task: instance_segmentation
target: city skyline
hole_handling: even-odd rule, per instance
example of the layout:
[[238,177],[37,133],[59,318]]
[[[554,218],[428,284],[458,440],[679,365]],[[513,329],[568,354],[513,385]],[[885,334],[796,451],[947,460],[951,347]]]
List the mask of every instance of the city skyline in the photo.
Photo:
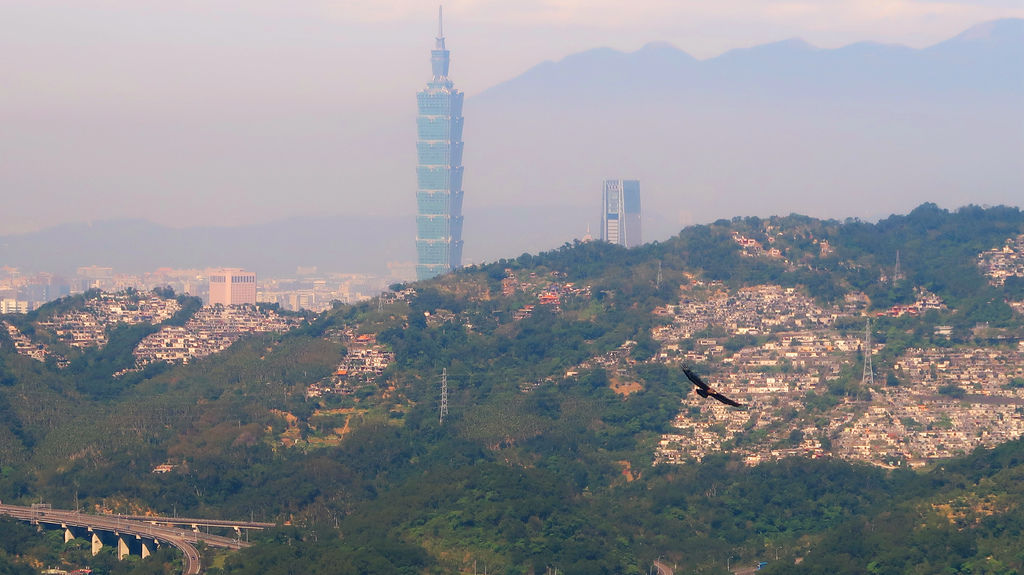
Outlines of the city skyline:
[[[293,273],[282,275],[260,273],[258,284],[255,272],[219,267],[180,269],[162,267],[142,273],[134,273],[103,266],[83,266],[68,275],[45,272],[26,272],[10,266],[0,266],[0,309],[4,313],[28,313],[52,301],[67,296],[79,296],[96,291],[111,293],[144,293],[153,291],[196,297],[210,305],[269,304],[291,311],[307,310],[321,312],[331,308],[337,302],[349,304],[365,300],[387,290],[388,286],[414,280],[414,263],[393,266],[388,274],[323,272],[315,268],[299,268]],[[225,284],[233,275],[251,277],[247,285],[236,283],[229,294]],[[226,280],[218,282],[213,279],[218,276]]]

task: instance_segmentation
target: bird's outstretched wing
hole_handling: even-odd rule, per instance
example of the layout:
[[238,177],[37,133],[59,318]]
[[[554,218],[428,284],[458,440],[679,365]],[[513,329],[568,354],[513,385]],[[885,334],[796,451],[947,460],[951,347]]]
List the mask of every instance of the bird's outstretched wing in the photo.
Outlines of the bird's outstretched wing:
[[709,394],[710,396],[724,404],[729,405],[735,407],[743,407],[743,404],[740,403],[721,394],[722,393],[714,392]]
[[683,371],[686,376],[693,384],[706,391],[710,390],[710,386],[709,386],[696,374],[687,368],[683,368]]
[[735,407],[743,407],[743,405],[723,395],[706,384],[697,374],[686,368],[682,369],[687,378],[698,388],[697,393],[703,397],[711,397],[724,404]]

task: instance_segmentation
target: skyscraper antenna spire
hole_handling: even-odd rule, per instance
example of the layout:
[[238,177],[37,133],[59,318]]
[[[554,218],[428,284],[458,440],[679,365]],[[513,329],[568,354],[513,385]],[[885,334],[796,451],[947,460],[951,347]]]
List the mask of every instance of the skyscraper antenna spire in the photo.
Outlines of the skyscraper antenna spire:
[[[438,17],[438,34],[436,38],[435,45],[435,50],[445,50],[445,41],[443,31],[443,6],[439,4]],[[444,75],[448,75],[446,71]]]

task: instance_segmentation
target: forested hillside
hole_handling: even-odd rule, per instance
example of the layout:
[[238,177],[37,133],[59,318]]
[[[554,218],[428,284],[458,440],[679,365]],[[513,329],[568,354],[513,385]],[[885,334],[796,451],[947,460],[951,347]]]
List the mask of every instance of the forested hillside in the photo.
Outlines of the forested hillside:
[[[928,204],[878,223],[822,221],[800,216],[737,219],[687,228],[670,240],[630,250],[599,243],[582,243],[466,269],[431,281],[399,286],[377,300],[294,321],[291,331],[252,334],[217,353],[179,363],[139,363],[133,351],[145,336],[195,315],[195,302],[178,297],[181,310],[160,323],[112,324],[102,346],[77,349],[60,338],[51,317],[88,307],[92,293],[63,300],[27,317],[5,316],[14,331],[0,330],[0,500],[102,512],[170,514],[274,521],[282,524],[245,552],[207,557],[209,573],[539,573],[646,573],[657,558],[686,572],[717,573],[767,560],[767,572],[1010,573],[1024,569],[1020,488],[1024,446],[1017,440],[958,459],[881,457],[882,466],[839,458],[842,426],[832,426],[835,409],[848,409],[852,423],[872,410],[871,398],[916,393],[905,370],[907,349],[990,349],[1010,357],[1024,338],[1024,278],[1013,274],[1012,241],[1024,233],[1024,215],[1018,209],[966,207],[951,213]],[[669,462],[659,455],[682,415],[704,425],[713,420],[681,370],[685,365],[724,380],[747,351],[784,340],[798,318],[738,335],[713,322],[690,329],[678,311],[711,293],[735,295],[752,286],[772,286],[801,298],[836,341],[855,341],[874,317],[876,383],[862,387],[863,350],[854,346],[813,380],[814,389],[787,392],[794,409],[763,399],[737,411],[740,429],[701,454],[684,450]],[[0,548],[0,572],[21,573],[31,559],[80,567],[82,558],[59,541],[35,540],[10,525],[13,544]],[[148,572],[169,561],[163,556],[144,562],[97,562],[96,572]],[[968,379],[936,394],[952,406],[988,392]],[[12,336],[45,344],[52,354],[41,361],[16,350]],[[1022,379],[1008,372],[1002,380],[1010,422]],[[799,370],[793,361],[764,368],[762,375],[779,381]],[[938,418],[933,431],[920,420],[901,424],[923,436],[945,430]],[[753,460],[740,453],[754,444],[780,456]],[[813,438],[816,457],[788,456]],[[447,383],[447,415],[440,416],[442,377]]]

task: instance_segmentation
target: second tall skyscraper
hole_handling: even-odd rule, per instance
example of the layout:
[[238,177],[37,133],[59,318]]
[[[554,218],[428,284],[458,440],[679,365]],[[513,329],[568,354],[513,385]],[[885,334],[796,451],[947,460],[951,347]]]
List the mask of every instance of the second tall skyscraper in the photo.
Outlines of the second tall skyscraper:
[[601,239],[607,242],[624,246],[628,248],[635,247],[642,244],[642,215],[639,182],[635,180],[605,180],[603,188],[602,218]]

